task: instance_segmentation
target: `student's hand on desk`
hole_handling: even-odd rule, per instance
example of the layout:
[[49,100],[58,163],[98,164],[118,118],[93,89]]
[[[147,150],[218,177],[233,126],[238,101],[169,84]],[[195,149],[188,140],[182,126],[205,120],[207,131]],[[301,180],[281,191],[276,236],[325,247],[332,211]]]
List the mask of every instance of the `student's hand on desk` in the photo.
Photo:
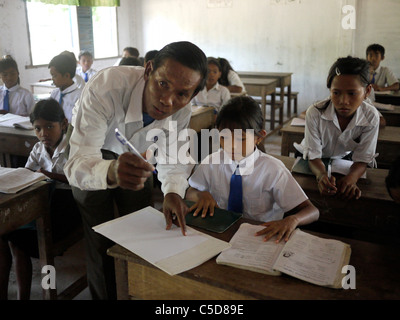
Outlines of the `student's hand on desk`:
[[177,224],[181,229],[183,235],[186,235],[186,224],[185,217],[189,210],[189,209],[183,201],[183,200],[178,194],[174,193],[169,193],[165,195],[163,205],[163,211],[166,221],[166,229],[169,230],[171,229],[173,223]]
[[124,189],[128,189],[136,191],[143,188],[146,181],[153,173],[154,167],[149,163],[140,158],[132,153],[126,152],[119,156],[118,160],[115,161],[110,165],[107,176],[108,183],[111,185],[116,184]]
[[214,216],[214,207],[218,207],[217,203],[212,196],[208,191],[198,192],[198,200],[189,210],[190,212],[195,209],[196,209],[194,213],[193,212],[193,216],[197,216],[200,212],[202,212],[201,217],[202,215],[202,218],[206,217],[208,211],[210,212],[210,216]]
[[338,194],[343,198],[348,200],[353,198],[358,199],[361,197],[361,191],[352,177],[346,176],[338,180]]
[[255,234],[257,236],[264,235],[264,241],[267,241],[274,236],[276,236],[276,243],[279,243],[283,238],[285,242],[288,241],[291,235],[296,228],[298,224],[298,219],[294,216],[289,216],[281,220],[267,222],[262,224],[262,226],[266,226],[266,228],[260,231]]
[[318,186],[319,192],[323,195],[328,195],[332,196],[336,194],[337,192],[336,182],[336,178],[333,176],[329,179],[327,174],[324,174],[324,175],[318,178],[317,179]]

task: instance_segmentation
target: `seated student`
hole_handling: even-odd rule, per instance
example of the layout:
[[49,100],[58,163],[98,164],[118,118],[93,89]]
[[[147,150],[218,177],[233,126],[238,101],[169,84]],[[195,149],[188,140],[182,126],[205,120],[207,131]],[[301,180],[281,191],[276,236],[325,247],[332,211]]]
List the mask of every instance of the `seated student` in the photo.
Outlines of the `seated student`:
[[400,204],[400,157],[398,157],[392,164],[390,169],[388,175],[385,180],[386,186],[390,195],[393,199],[395,202]]
[[[251,97],[241,96],[231,99],[221,110],[217,117],[216,126],[220,133],[220,149],[203,160],[189,179],[189,188],[186,195],[187,199],[196,202],[189,210],[195,210],[194,215],[200,214],[204,217],[209,210],[211,216],[216,206],[221,208],[243,213],[244,217],[259,221],[263,221],[266,228],[256,234],[265,236],[265,241],[276,235],[278,243],[283,238],[286,242],[292,233],[298,226],[310,223],[318,219],[319,211],[310,201],[284,164],[279,160],[260,151],[256,146],[267,136],[263,126],[261,107]],[[234,185],[239,181],[239,189]],[[284,218],[286,212],[292,213]]]
[[75,75],[76,67],[76,62],[68,55],[64,54],[60,54],[51,60],[48,66],[54,84],[58,88],[51,92],[51,98],[55,99],[62,107],[64,111],[66,117],[71,124],[72,113],[72,109],[74,108],[76,102],[80,97],[82,90],[73,80]]
[[[379,129],[379,114],[376,108],[366,100],[371,90],[371,86],[368,81],[369,65],[366,60],[350,57],[338,59],[331,67],[327,80],[327,86],[330,90],[330,99],[318,103],[308,108],[306,115],[305,136],[300,145],[295,143],[295,148],[303,155],[304,159],[308,159],[310,168],[316,177],[320,193],[324,195],[339,195],[346,198],[360,198],[361,192],[357,185],[358,180],[364,173],[368,165],[375,166],[376,148]],[[345,158],[350,158],[354,162],[348,174],[336,181],[334,176],[329,177],[321,158]]]
[[34,99],[32,93],[28,90],[24,88],[19,85],[20,80],[18,67],[16,62],[12,57],[7,57],[7,58],[0,60],[0,76],[4,84],[0,88],[0,114],[6,113],[10,113],[23,116],[29,116],[31,110],[34,105]]
[[234,70],[227,59],[219,57],[218,60],[221,66],[222,75],[219,81],[220,84],[228,88],[231,93],[245,93],[245,87],[242,82],[239,76]]
[[[68,143],[65,134],[68,123],[63,111],[59,104],[53,99],[39,101],[35,106],[30,116],[30,120],[34,127],[35,132],[39,140],[33,148],[25,167],[31,170],[41,172],[47,176],[52,182],[50,189],[50,206],[53,241],[59,241],[64,238],[81,223],[80,215],[70,187],[63,171],[64,166],[67,159],[65,152]],[[34,222],[18,229],[6,235],[0,236],[0,299],[7,299],[7,290],[10,270],[14,258],[18,290],[18,299],[29,299],[32,279],[32,263],[30,257],[39,258],[36,226]]]
[[140,54],[138,49],[133,47],[125,47],[123,50],[122,58],[119,59],[117,61],[114,65],[114,66],[118,66],[121,60],[126,57],[132,57],[139,58],[139,56]]
[[77,75],[81,76],[84,80],[86,83],[91,78],[97,73],[97,70],[96,70],[92,68],[93,62],[93,55],[88,51],[81,51],[78,57],[79,61],[79,65],[76,69],[76,75]]
[[148,61],[153,60],[156,55],[158,52],[158,50],[151,50],[146,53],[144,58],[144,62],[143,66],[145,67]]
[[206,85],[198,94],[192,101],[192,105],[203,106],[211,106],[215,108],[217,113],[225,103],[229,101],[230,97],[230,93],[228,89],[217,82],[221,76],[221,68],[219,63],[217,59],[210,57],[207,59],[208,65],[208,71]]
[[139,59],[140,58],[132,57],[123,57],[120,62],[119,64],[120,66],[123,65],[137,66],[141,66],[143,65]]
[[399,90],[399,82],[393,73],[389,68],[380,65],[381,61],[383,61],[385,57],[385,48],[378,44],[373,44],[367,47],[366,52],[367,60],[371,63],[370,77],[369,79],[375,91],[394,91]]

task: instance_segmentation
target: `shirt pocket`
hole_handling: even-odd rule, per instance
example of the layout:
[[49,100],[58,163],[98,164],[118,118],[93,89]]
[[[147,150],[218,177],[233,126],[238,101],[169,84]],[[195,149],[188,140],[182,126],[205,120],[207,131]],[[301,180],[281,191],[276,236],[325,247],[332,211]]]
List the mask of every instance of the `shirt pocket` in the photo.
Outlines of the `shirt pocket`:
[[263,217],[267,212],[268,211],[272,209],[272,205],[271,203],[271,208],[269,208],[270,200],[270,198],[268,194],[262,192],[261,188],[258,192],[256,191],[257,192],[252,191],[250,195],[244,196],[244,212],[248,214],[251,218],[259,221],[263,221]]

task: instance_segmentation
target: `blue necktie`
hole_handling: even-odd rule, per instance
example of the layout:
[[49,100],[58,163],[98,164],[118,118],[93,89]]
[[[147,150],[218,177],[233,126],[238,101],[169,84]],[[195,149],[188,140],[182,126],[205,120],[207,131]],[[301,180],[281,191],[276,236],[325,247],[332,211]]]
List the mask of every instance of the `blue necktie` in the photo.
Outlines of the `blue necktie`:
[[374,84],[375,82],[375,78],[376,72],[374,72],[372,77],[371,84]]
[[88,82],[88,74],[86,73],[84,73],[84,81],[87,82]]
[[65,94],[64,94],[60,92],[60,96],[59,101],[60,107],[62,105],[62,101]]
[[6,94],[4,98],[3,105],[3,109],[8,112],[9,112],[9,90],[6,90]]
[[230,185],[230,190],[228,202],[228,210],[236,212],[242,213],[243,209],[242,192],[242,178],[239,171],[239,166],[238,166],[233,174],[231,178]]

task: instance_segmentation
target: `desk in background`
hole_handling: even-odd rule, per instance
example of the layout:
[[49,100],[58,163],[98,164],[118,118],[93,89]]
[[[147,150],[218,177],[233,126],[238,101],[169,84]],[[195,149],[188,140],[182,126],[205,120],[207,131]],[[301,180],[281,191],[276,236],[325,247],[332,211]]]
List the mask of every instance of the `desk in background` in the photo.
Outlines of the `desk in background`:
[[[400,267],[400,257],[397,247],[375,244],[351,239],[328,236],[318,233],[313,233],[318,236],[328,238],[335,238],[351,245],[352,251],[350,263],[356,269],[356,290],[335,289],[327,288],[311,284],[286,275],[278,276],[272,276],[228,266],[216,264],[216,258],[211,259],[199,266],[175,276],[171,276],[150,264],[133,253],[118,245],[113,246],[107,253],[114,258],[116,270],[117,292],[118,299],[123,300],[135,299],[154,300],[199,300],[203,299],[214,300],[242,300],[257,299],[264,300],[271,299],[294,300],[317,299],[341,299],[345,300],[358,299],[400,299],[400,275],[398,271]],[[241,219],[226,231],[221,234],[207,232],[208,234],[225,241],[229,241],[242,223],[251,221]]]
[[[285,95],[286,92],[288,97],[287,102],[287,117],[291,119],[291,78],[293,73],[279,72],[258,72],[242,71],[238,71],[239,78],[250,78],[277,79],[277,84],[276,86],[280,88],[280,98],[283,103]],[[287,91],[285,92],[285,87],[287,87]],[[246,89],[247,91],[247,87],[245,84]]]
[[[357,184],[362,192],[361,198],[357,200],[347,200],[341,199],[335,196],[322,196],[318,189],[315,177],[311,175],[301,174],[293,172],[293,176],[313,203],[320,211],[320,216],[319,221],[314,225],[320,225],[326,227],[331,226],[330,230],[343,231],[347,237],[352,237],[361,240],[384,243],[395,243],[400,244],[400,206],[393,201],[387,191],[385,183],[385,179],[388,173],[387,169],[377,169],[367,168],[367,179],[360,179]],[[295,158],[273,155],[284,163],[290,171],[295,161]]]
[[391,91],[390,94],[384,93],[380,93],[379,91],[375,91],[375,98],[376,102],[387,104],[398,105],[399,107],[400,103],[400,91]]
[[28,157],[34,145],[39,141],[33,129],[31,130],[19,129],[15,128],[3,127],[0,126],[0,165],[5,166],[9,166],[10,162],[9,157],[11,155],[15,155],[19,156]]
[[400,105],[394,105],[394,110],[379,110],[385,119],[386,121],[386,125],[389,126],[393,126],[400,127]]
[[[380,155],[376,158],[379,168],[389,168],[393,162],[400,154],[400,127],[396,127],[386,126],[385,128],[381,128],[379,131],[377,146],[376,151]],[[289,124],[288,126],[284,126],[280,131],[282,135],[281,151],[281,155],[285,156],[289,156],[290,153],[296,151],[293,145],[294,142],[300,143],[304,137],[305,127],[301,126],[292,126]]]
[[[275,128],[275,110],[276,88],[278,81],[275,79],[253,78],[245,78],[241,78],[241,79],[246,89],[246,93],[251,96],[261,97],[261,105],[263,117],[263,126],[265,129],[266,116],[266,112],[267,96],[270,95],[271,97],[270,127],[272,132]],[[282,109],[280,109],[280,114],[279,119],[280,125],[284,124],[283,123],[283,118]]]
[[56,90],[56,86],[54,85],[52,80],[48,80],[50,81],[37,82],[30,84],[30,86],[32,94],[50,94],[55,88]]
[[189,125],[189,129],[190,128],[194,130],[198,133],[200,133],[202,128],[203,129],[209,129],[213,127],[215,122],[215,115],[214,111],[215,109],[214,107],[204,106],[205,107],[192,106],[192,113]]

